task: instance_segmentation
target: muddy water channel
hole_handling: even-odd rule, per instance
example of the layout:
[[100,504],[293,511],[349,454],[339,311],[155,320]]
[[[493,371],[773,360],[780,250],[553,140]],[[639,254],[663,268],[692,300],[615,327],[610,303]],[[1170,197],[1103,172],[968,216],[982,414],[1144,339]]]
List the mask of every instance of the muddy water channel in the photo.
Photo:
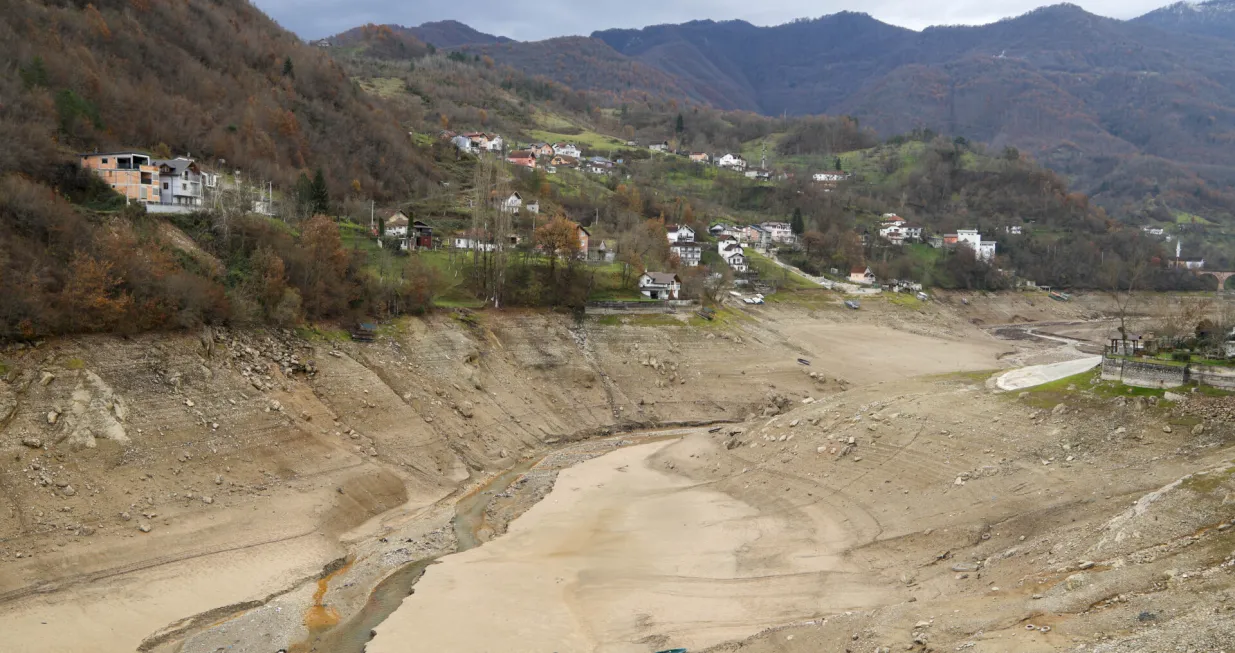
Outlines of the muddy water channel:
[[[457,543],[456,553],[479,547],[496,533],[500,525],[490,523],[490,507],[495,498],[509,499],[520,479],[537,467],[558,469],[626,446],[682,437],[685,431],[673,430],[629,434],[619,437],[573,445],[541,457],[523,461],[459,499],[455,507],[455,516],[451,522]],[[367,644],[374,636],[374,629],[400,607],[430,566],[438,562],[440,556],[416,560],[401,566],[378,583],[365,604],[359,611],[344,621],[340,621],[323,602],[325,592],[319,592],[309,613],[327,618],[305,620],[310,630],[310,638],[291,647],[287,653],[364,653]],[[325,577],[320,583],[324,588],[330,577]],[[524,497],[524,503],[530,505],[532,498]],[[535,469],[547,475],[555,472]]]

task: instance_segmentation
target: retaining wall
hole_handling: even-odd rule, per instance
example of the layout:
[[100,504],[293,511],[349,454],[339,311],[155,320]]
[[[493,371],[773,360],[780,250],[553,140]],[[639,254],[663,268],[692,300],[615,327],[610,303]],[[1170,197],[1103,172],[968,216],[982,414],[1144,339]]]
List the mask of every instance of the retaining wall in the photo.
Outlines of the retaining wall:
[[1102,379],[1118,381],[1130,386],[1148,388],[1175,388],[1192,382],[1228,390],[1235,390],[1235,368],[1192,364],[1186,365],[1173,365],[1142,360],[1133,360],[1106,356],[1103,360],[1102,369]]
[[1184,385],[1187,381],[1188,371],[1186,367],[1181,365],[1177,366],[1106,356],[1103,360],[1101,376],[1103,380],[1115,380],[1134,387],[1153,388],[1174,388]]

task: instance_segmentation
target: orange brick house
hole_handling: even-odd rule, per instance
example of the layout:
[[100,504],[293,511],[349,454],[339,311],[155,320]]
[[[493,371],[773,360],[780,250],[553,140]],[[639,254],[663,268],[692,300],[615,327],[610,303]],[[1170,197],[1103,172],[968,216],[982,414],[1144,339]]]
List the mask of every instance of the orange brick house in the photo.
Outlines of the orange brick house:
[[82,169],[90,170],[100,177],[115,190],[132,202],[156,204],[160,202],[159,178],[161,173],[149,155],[134,152],[82,153],[80,159]]

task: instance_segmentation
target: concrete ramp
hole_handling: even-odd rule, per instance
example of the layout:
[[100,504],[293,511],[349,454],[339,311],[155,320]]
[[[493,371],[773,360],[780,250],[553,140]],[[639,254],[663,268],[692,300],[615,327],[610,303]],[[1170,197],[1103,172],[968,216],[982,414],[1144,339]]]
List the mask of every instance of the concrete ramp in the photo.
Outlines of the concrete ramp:
[[1102,360],[1102,356],[1094,356],[1051,364],[1031,366],[1012,370],[998,377],[995,384],[999,390],[1008,391],[1020,390],[1040,385],[1085,372],[1098,366]]

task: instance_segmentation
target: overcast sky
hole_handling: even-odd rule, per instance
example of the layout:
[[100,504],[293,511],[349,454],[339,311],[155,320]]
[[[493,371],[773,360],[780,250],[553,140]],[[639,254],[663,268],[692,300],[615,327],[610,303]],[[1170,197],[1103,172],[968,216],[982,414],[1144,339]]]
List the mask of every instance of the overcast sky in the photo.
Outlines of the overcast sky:
[[[256,4],[287,28],[307,39],[325,37],[365,23],[412,25],[452,18],[488,33],[524,40],[535,40],[564,35],[586,35],[596,30],[611,28],[632,28],[702,19],[742,19],[757,25],[777,25],[798,18],[812,18],[845,10],[865,12],[882,21],[914,29],[943,24],[982,24],[1021,14],[1050,2],[1030,0],[947,0],[941,3],[917,0],[495,0],[254,0]],[[1092,13],[1118,18],[1130,18],[1168,4],[1171,0],[1084,0],[1076,2]]]

